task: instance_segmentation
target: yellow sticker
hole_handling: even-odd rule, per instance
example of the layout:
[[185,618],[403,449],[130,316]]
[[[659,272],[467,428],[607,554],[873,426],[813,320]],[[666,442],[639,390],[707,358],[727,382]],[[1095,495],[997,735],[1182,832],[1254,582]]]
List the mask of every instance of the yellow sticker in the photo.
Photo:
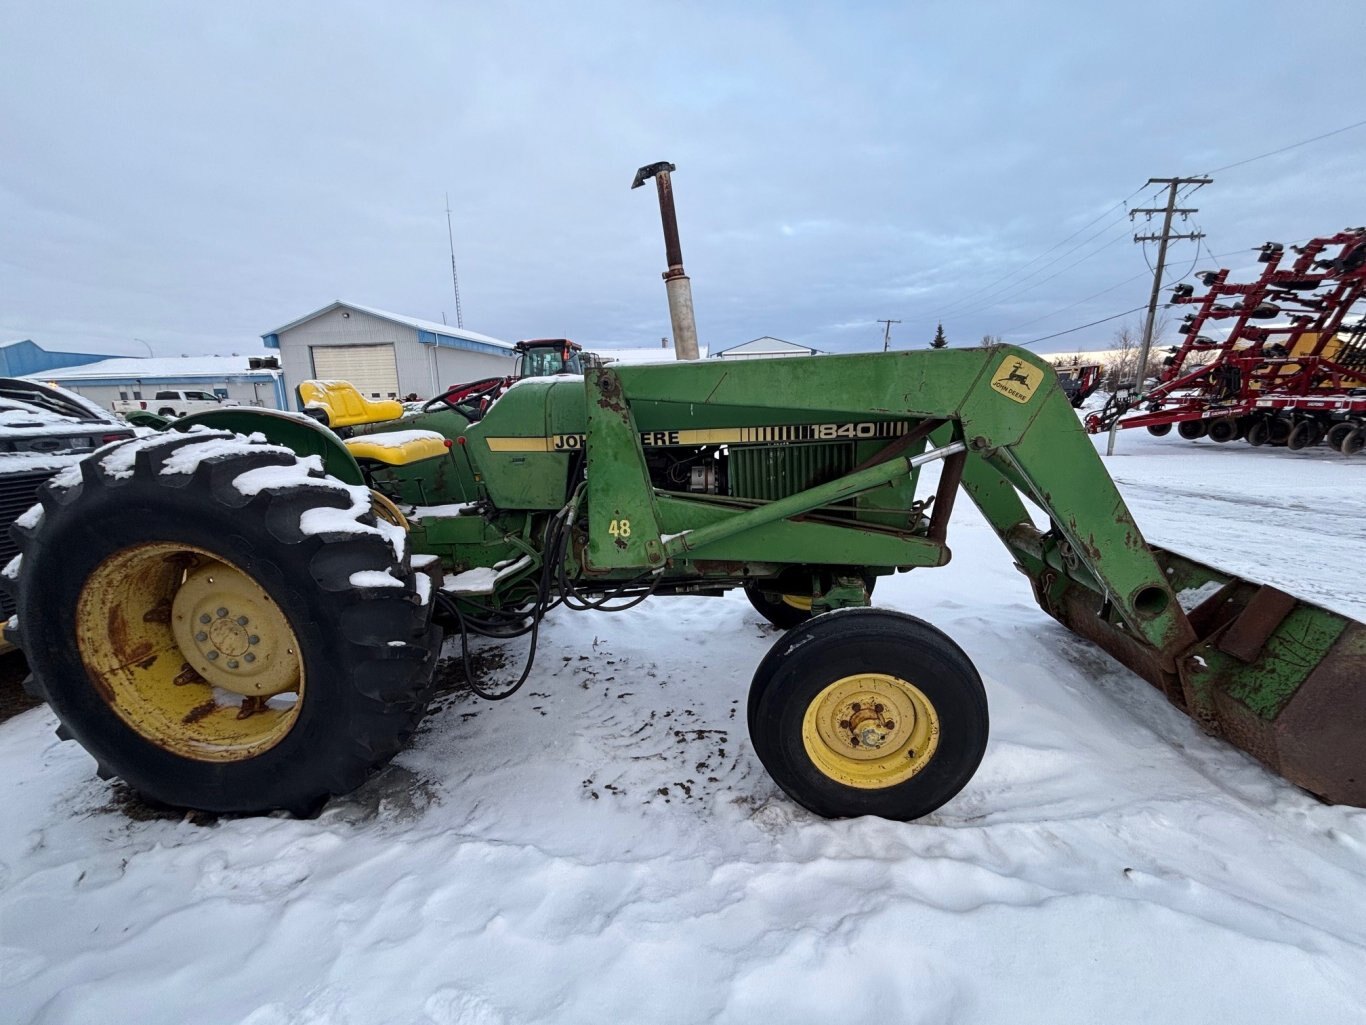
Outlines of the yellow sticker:
[[1007,355],[992,374],[991,387],[999,393],[1019,403],[1026,403],[1032,398],[1044,378],[1044,371],[1026,363],[1017,357]]

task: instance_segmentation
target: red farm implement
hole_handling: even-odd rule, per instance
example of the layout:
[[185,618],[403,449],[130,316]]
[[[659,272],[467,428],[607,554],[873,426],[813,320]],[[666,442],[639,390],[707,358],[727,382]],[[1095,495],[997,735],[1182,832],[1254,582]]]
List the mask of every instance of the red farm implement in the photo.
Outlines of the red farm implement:
[[[1146,427],[1154,435],[1166,435],[1174,423],[1181,438],[1227,442],[1242,438],[1254,445],[1282,445],[1295,450],[1324,442],[1348,455],[1366,448],[1366,319],[1361,316],[1366,295],[1366,228],[1354,228],[1289,248],[1295,258],[1286,265],[1286,247],[1272,242],[1261,247],[1262,274],[1254,283],[1230,283],[1228,269],[1201,273],[1202,295],[1190,283],[1175,286],[1172,303],[1195,306],[1179,328],[1182,340],[1163,361],[1156,385],[1145,393],[1111,400],[1104,409],[1087,417],[1086,430],[1097,434],[1117,423],[1120,428]],[[1205,334],[1206,326],[1221,322],[1232,322],[1221,339]]]

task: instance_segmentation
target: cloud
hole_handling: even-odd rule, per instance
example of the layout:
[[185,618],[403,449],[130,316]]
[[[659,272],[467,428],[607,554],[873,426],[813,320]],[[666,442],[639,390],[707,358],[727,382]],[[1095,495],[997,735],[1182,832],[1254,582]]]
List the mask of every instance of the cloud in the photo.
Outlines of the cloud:
[[[164,352],[242,350],[262,331],[338,297],[437,319],[453,315],[444,207],[449,192],[467,325],[500,337],[559,336],[650,344],[669,332],[658,209],[650,189],[628,189],[637,165],[672,159],[681,235],[703,337],[716,348],[768,333],[808,344],[881,345],[878,317],[903,320],[893,336],[924,344],[940,319],[956,343],[1036,318],[1039,335],[1135,306],[1147,297],[1143,278],[1085,304],[1076,301],[1144,271],[1143,252],[1123,238],[1050,279],[1086,248],[1033,275],[1072,243],[1049,249],[1154,176],[1197,173],[1354,120],[1366,80],[1356,53],[1357,13],[1351,4],[1317,9],[1312,32],[1290,8],[1247,19],[1232,0],[1197,6],[1159,3],[1152,23],[1178,18],[1188,38],[1220,38],[1203,53],[1197,82],[1184,48],[1137,45],[1129,12],[1100,5],[694,5],[685,18],[671,5],[400,5],[27,5],[10,10],[0,38],[0,86],[11,101],[0,114],[5,244],[0,250],[0,335],[129,353],[137,336]],[[1364,220],[1366,129],[1229,171],[1192,198],[1212,252],[1303,237]],[[1184,267],[1195,253],[1177,244],[1172,257]],[[1321,67],[1334,67],[1333,89],[1322,89]]]

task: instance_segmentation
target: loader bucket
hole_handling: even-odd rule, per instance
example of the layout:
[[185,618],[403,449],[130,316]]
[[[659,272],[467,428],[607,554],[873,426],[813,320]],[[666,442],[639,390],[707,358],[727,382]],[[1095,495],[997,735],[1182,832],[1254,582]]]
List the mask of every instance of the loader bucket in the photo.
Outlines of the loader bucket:
[[1182,651],[1165,653],[1140,640],[1107,612],[1094,591],[1072,580],[1041,605],[1071,630],[1091,640],[1153,684],[1211,733],[1242,749],[1290,781],[1329,802],[1366,807],[1366,625],[1266,585],[1252,583],[1171,551],[1151,548],[1198,640]]

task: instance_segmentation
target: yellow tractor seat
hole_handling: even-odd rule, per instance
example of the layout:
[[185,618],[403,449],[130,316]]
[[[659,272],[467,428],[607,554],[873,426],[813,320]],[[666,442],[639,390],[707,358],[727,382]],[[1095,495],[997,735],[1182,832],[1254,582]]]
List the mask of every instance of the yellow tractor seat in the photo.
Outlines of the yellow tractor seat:
[[451,443],[438,432],[422,430],[383,432],[344,439],[344,443],[347,449],[358,462],[376,462],[391,466],[402,466],[446,455]]
[[398,419],[403,415],[403,404],[396,400],[367,400],[350,382],[330,380],[305,380],[297,386],[298,397],[306,412],[323,421],[326,426],[336,429]]

